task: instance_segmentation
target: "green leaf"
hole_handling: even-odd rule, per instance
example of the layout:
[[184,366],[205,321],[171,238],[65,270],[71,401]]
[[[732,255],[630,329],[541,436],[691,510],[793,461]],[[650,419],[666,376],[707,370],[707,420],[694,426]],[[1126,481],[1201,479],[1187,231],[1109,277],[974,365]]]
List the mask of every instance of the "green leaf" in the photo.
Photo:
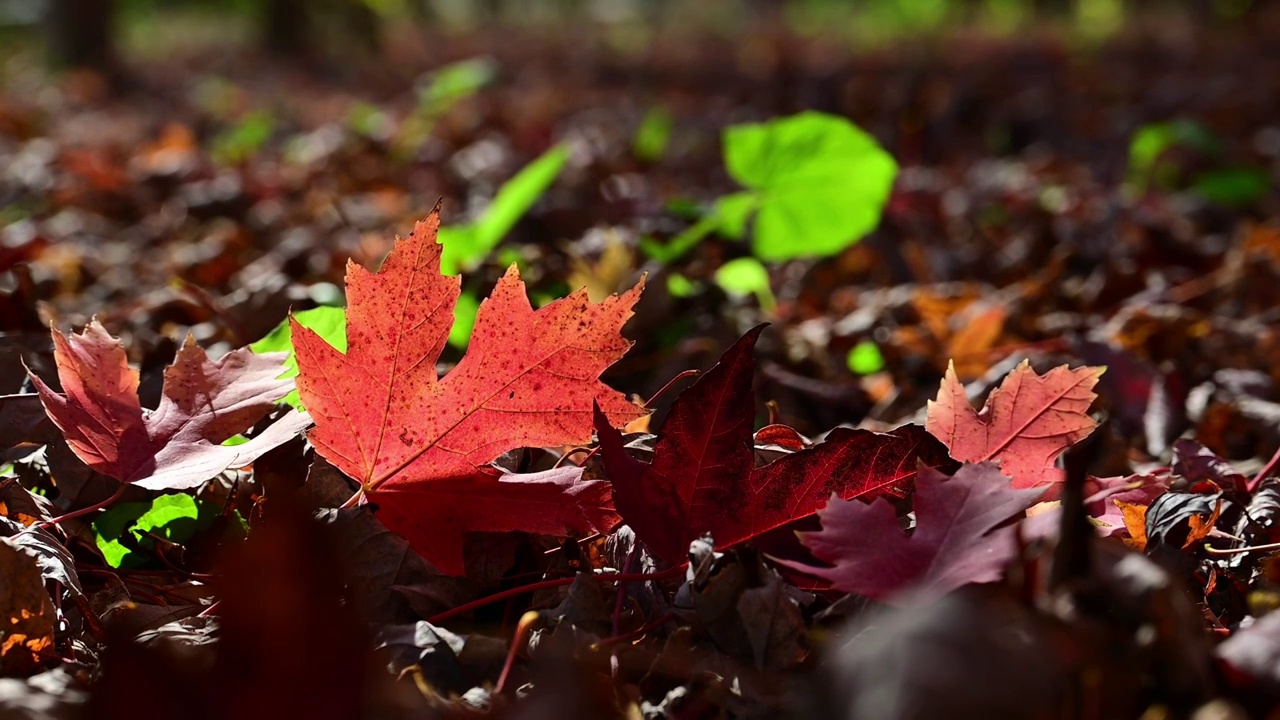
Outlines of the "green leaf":
[[[757,257],[767,261],[780,261],[803,257],[820,257],[834,255],[875,229],[890,194],[897,171],[897,163],[872,137],[844,118],[815,112],[806,112],[766,123],[732,126],[725,131],[723,139],[725,160],[729,175],[753,192],[756,203],[753,246]],[[745,200],[734,198],[726,229],[733,230]]]
[[667,277],[667,290],[670,295],[677,298],[685,298],[694,296],[698,291],[698,285],[687,277],[679,273],[673,273]]
[[455,348],[465,348],[468,344],[477,316],[480,303],[474,292],[466,291],[459,295],[455,308],[455,318],[449,334],[448,343]]
[[1185,147],[1207,156],[1220,155],[1222,143],[1220,139],[1201,124],[1188,120],[1176,120],[1171,122],[1153,123],[1142,126],[1134,134],[1130,141],[1128,161],[1128,172],[1130,181],[1143,191],[1154,184],[1163,187],[1171,185],[1176,179],[1170,172],[1157,177],[1157,170],[1160,159],[1164,154],[1175,147]]
[[727,292],[740,295],[755,294],[763,311],[772,312],[776,307],[776,301],[771,290],[768,271],[759,260],[749,257],[733,259],[721,266],[716,272],[714,278],[717,284]]
[[479,57],[452,63],[437,69],[419,95],[419,112],[433,116],[442,114],[459,101],[478,92],[496,79],[498,70],[498,63],[490,57]]
[[1211,203],[1231,207],[1247,206],[1256,202],[1270,190],[1270,175],[1264,170],[1253,168],[1228,168],[1202,173],[1196,177],[1193,186],[1196,193]]
[[476,221],[465,225],[439,228],[438,241],[444,245],[441,263],[442,273],[451,275],[475,269],[493,250],[554,182],[568,160],[570,150],[564,145],[557,145],[524,168],[500,188],[490,204]]
[[239,164],[254,157],[270,138],[274,130],[274,121],[270,114],[265,111],[259,110],[246,115],[239,123],[215,137],[211,144],[211,156],[218,164]]
[[658,105],[649,109],[644,116],[632,140],[632,151],[635,157],[645,162],[654,162],[662,158],[666,151],[674,125],[674,120],[669,110],[665,106]]
[[723,196],[717,200],[714,213],[721,234],[733,239],[740,239],[745,236],[748,222],[752,213],[756,211],[759,205],[759,198],[757,194],[749,192],[744,192]]
[[[345,353],[347,346],[345,309],[326,305],[292,314],[294,318],[302,325],[312,330],[332,346]],[[284,364],[285,370],[280,377],[285,378],[298,376],[298,367],[292,344],[291,327],[288,318],[262,338],[249,346],[254,353],[289,352]],[[296,388],[281,400],[297,409],[304,409]]]
[[96,544],[111,567],[136,567],[147,562],[146,552],[154,547],[153,537],[160,537],[175,544],[183,544],[211,525],[217,514],[216,508],[184,494],[170,494],[157,497],[153,501],[117,504],[97,516],[93,523]]
[[853,372],[859,375],[866,375],[878,372],[884,368],[885,362],[882,354],[876,343],[869,340],[864,340],[855,345],[849,352],[846,359],[848,368]]

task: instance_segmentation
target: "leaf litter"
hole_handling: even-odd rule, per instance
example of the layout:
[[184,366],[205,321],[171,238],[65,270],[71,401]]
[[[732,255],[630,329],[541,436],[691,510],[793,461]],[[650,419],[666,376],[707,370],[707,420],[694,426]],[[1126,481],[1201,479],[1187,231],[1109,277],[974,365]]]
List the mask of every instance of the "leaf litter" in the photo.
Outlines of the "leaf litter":
[[[1122,38],[1077,63],[1073,50],[989,41],[990,61],[1063,82],[1052,102],[1016,101],[1020,80],[891,49],[875,60],[809,52],[814,41],[762,33],[753,38],[818,85],[840,81],[837,110],[857,121],[859,150],[899,174],[883,208],[845,217],[827,259],[760,264],[807,253],[786,244],[786,230],[827,231],[820,217],[789,217],[804,196],[766,197],[776,181],[734,154],[729,177],[715,177],[722,128],[760,133],[796,107],[712,37],[669,62],[728,71],[699,97],[659,88],[672,126],[636,158],[632,136],[651,111],[562,89],[600,84],[577,54],[524,37],[485,38],[488,68],[512,68],[539,52],[555,103],[478,103],[464,113],[433,106],[429,142],[405,156],[420,123],[375,107],[402,135],[385,143],[369,123],[331,126],[333,88],[307,81],[269,112],[260,89],[237,92],[257,109],[223,117],[160,72],[154,102],[122,108],[67,80],[60,93],[0,92],[0,197],[6,198],[0,348],[4,613],[0,618],[0,707],[45,717],[125,715],[252,717],[291,712],[347,717],[571,714],[576,717],[1029,717],[1223,713],[1264,717],[1280,704],[1274,669],[1280,340],[1273,323],[1280,252],[1274,191],[1225,197],[1224,172],[1267,166],[1276,95],[1253,83],[1225,116],[1193,88],[1233,77],[1243,61],[1268,78],[1268,57],[1245,37],[1218,53],[1187,45],[1127,47]],[[1218,123],[1228,142],[1187,143],[1189,123],[1121,183],[1112,168],[1128,140],[1084,117],[1101,102],[1153,117],[1172,104]],[[199,529],[178,535],[151,521],[120,531],[136,561],[111,563],[93,537],[100,506],[148,508],[178,492],[201,508]],[[524,166],[556,192],[488,217],[471,203]],[[255,353],[245,347],[313,308],[345,305],[344,322],[324,339],[297,324]],[[462,278],[441,273],[434,199],[444,196],[444,227],[471,238]],[[896,100],[832,59],[856,69],[937,77]],[[492,76],[461,98],[534,95],[545,91]],[[702,222],[699,240],[663,262],[642,259]],[[299,402],[316,421],[278,404],[295,386],[280,351],[294,352]],[[721,284],[724,266],[752,269],[748,293]],[[112,109],[91,138],[74,122],[96,107]],[[1128,51],[1133,75],[1113,74],[1115,54]]]

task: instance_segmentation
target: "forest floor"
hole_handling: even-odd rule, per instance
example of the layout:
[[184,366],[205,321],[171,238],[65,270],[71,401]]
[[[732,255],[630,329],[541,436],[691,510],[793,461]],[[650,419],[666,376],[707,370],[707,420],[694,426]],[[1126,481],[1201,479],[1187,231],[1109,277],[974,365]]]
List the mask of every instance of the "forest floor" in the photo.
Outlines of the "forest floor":
[[[328,717],[459,716],[484,711],[516,717],[970,717],[1190,717],[1198,708],[1261,717],[1279,704],[1280,587],[1267,545],[1280,540],[1280,144],[1280,48],[1272,19],[1210,30],[1163,23],[1092,45],[1046,31],[999,38],[960,33],[854,53],[845,43],[756,28],[739,34],[583,32],[504,29],[418,38],[381,61],[293,63],[221,48],[176,49],[132,65],[119,88],[88,72],[54,76],[19,54],[0,71],[0,446],[7,468],[0,485],[0,570],[16,580],[0,591],[0,611],[35,622],[0,634],[0,717],[265,717],[281,708]],[[191,486],[138,483],[114,473],[129,453],[77,438],[91,415],[120,443],[118,406],[105,401],[75,422],[47,407],[135,381],[141,408],[164,408],[175,392],[164,375],[188,332],[213,357],[265,338],[294,312],[342,304],[351,262],[373,270],[439,201],[445,227],[476,221],[504,182],[559,143],[565,165],[495,250],[462,275],[463,298],[487,298],[514,262],[537,306],[585,285],[594,303],[645,281],[622,335],[635,344],[601,376],[612,389],[650,403],[647,423],[606,407],[593,442],[503,447],[480,464],[518,473],[565,471],[614,519],[555,532],[522,518],[506,533],[447,502],[483,504],[478,483],[416,520],[366,484],[369,503],[339,507],[361,487],[317,441],[295,437]],[[678,236],[720,197],[739,189],[722,158],[722,130],[812,110],[845,117],[876,138],[901,167],[877,230],[836,256],[768,264],[767,291],[726,292],[716,272],[752,247],[715,234],[668,263],[650,258],[640,246]],[[944,491],[983,484],[1017,506],[971,536],[930,541]],[[793,531],[834,532],[833,487],[858,525],[916,528],[911,535],[824,555]],[[1088,393],[1081,408],[1050,398],[1005,447],[965,448],[964,433],[1021,421],[1018,394],[1066,397],[1062,364]],[[825,447],[850,475],[879,473],[890,452],[900,475],[883,490],[852,492],[815,468]],[[54,339],[95,319],[122,344],[136,379],[84,336],[56,353]],[[783,462],[812,486],[773,495]],[[464,357],[465,342],[436,347],[442,374]],[[675,510],[659,507],[645,489],[669,480]],[[446,88],[433,70],[478,57]],[[763,497],[793,506],[783,522],[766,521]],[[721,477],[690,443],[738,468]],[[109,510],[35,527],[112,498]],[[260,438],[270,405],[237,431]],[[502,348],[481,322],[471,348]],[[715,519],[691,521],[699,503],[723,504]],[[950,521],[977,509],[948,494]],[[709,411],[712,395],[738,412],[728,421]],[[680,375],[722,361],[695,384]],[[1046,411],[1065,424],[1036,435]]]

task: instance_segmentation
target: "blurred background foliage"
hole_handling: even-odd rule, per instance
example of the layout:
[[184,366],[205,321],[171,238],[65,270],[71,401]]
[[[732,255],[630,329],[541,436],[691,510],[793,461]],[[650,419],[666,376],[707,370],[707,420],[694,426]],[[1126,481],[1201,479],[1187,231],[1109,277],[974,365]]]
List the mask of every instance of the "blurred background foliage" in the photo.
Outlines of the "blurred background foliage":
[[292,0],[0,0],[0,39],[9,49],[42,46],[56,65],[101,69],[115,65],[121,56],[159,57],[177,47],[195,44],[256,42],[276,56],[341,58],[378,55],[392,36],[426,29],[465,32],[496,24],[517,24],[523,27],[593,24],[627,29],[617,42],[643,47],[645,33],[681,31],[739,33],[745,24],[768,25],[802,35],[846,36],[852,44],[873,46],[902,37],[963,28],[998,34],[1018,33],[1032,24],[1055,26],[1082,40],[1101,39],[1119,30],[1135,12],[1148,16],[1175,16],[1205,24],[1241,22],[1273,0],[702,0],[694,3],[677,0]]

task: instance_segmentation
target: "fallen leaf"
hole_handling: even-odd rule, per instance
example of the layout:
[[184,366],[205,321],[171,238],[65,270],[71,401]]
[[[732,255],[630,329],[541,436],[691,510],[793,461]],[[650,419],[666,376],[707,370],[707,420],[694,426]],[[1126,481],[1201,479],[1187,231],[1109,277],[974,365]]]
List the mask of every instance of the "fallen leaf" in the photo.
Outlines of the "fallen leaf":
[[1188,535],[1182,546],[1184,550],[1197,542],[1205,539],[1214,528],[1221,514],[1223,507],[1223,500],[1219,497],[1212,511],[1207,520],[1197,513],[1188,518]]
[[1124,525],[1128,532],[1130,537],[1125,540],[1126,544],[1140,552],[1145,551],[1147,542],[1146,531],[1146,515],[1148,506],[1131,503],[1115,499],[1114,504],[1122,511]]
[[606,471],[613,486],[614,502],[621,517],[657,556],[674,563],[685,557],[690,541],[710,532],[718,549],[728,547],[817,512],[832,494],[845,498],[883,496],[904,497],[915,476],[918,462],[937,465],[947,462],[944,448],[918,426],[906,425],[886,434],[837,427],[818,446],[789,454],[763,467],[755,467],[752,437],[754,402],[751,390],[754,364],[751,353],[763,325],[747,333],[721,357],[720,362],[677,398],[662,427],[649,465],[627,455],[620,435],[603,415],[597,413],[596,424]]
[[214,362],[189,337],[164,375],[163,396],[155,412],[144,413],[138,397],[138,373],[129,367],[123,345],[94,320],[79,335],[52,331],[58,373],[64,392],[54,392],[36,374],[28,373],[50,418],[62,430],[72,451],[92,469],[123,482],[154,490],[193,489],[228,468],[240,467],[300,432],[311,422],[306,413],[291,412],[246,443],[231,447],[219,443],[249,428],[275,407],[275,402],[289,392],[292,381],[279,379],[283,354],[257,355],[243,347]]
[[438,378],[435,364],[450,332],[461,280],[440,274],[441,246],[436,243],[438,212],[433,212],[407,239],[399,240],[377,274],[348,263],[347,353],[336,350],[310,330],[294,322],[293,340],[300,370],[298,385],[301,399],[317,421],[309,439],[328,461],[361,483],[370,500],[381,507],[380,518],[444,573],[462,573],[462,531],[494,530],[557,534],[606,530],[617,517],[597,499],[605,486],[581,479],[576,468],[528,479],[499,474],[487,464],[513,448],[583,444],[590,440],[592,402],[604,407],[611,421],[625,423],[647,413],[598,380],[601,373],[631,346],[620,333],[644,284],[594,305],[581,290],[534,311],[513,265],[480,308],[467,354],[445,378]]
[[1221,489],[1234,493],[1247,493],[1248,478],[1238,472],[1225,460],[1198,442],[1185,438],[1180,438],[1173,443],[1173,457],[1172,474],[1184,481],[1189,492],[1211,492]]
[[988,356],[990,352],[1002,336],[1008,312],[1004,305],[994,305],[990,307],[971,307],[967,313],[962,327],[947,339],[945,350],[946,357],[955,358],[958,377],[971,379],[979,377],[987,370]]
[[1172,477],[1166,474],[1133,474],[1135,475],[1100,478],[1094,477],[1087,478],[1085,490],[1086,507],[1098,533],[1104,537],[1129,535],[1135,537],[1120,503],[1146,508],[1160,495],[1168,490]]
[[507,473],[492,467],[484,467],[469,475],[414,483],[389,483],[370,497],[379,504],[378,518],[389,528],[409,540],[411,546],[445,574],[462,575],[465,569],[463,552],[465,532],[521,532],[562,537],[608,531],[619,523],[607,481],[582,479],[582,468],[570,466],[537,473]]
[[818,514],[823,529],[799,534],[802,542],[817,558],[834,566],[819,567],[791,561],[779,561],[788,567],[830,581],[836,589],[885,601],[910,588],[923,595],[938,596],[966,584],[996,581],[1015,552],[1012,527],[998,527],[1028,509],[1043,493],[1043,489],[1012,489],[1011,482],[993,463],[965,464],[950,478],[933,469],[923,469],[917,479],[914,500],[916,527],[910,535],[902,533],[894,507],[882,498],[869,503],[835,498]]
[[1062,473],[1054,467],[1054,459],[1071,445],[1089,435],[1097,423],[1086,413],[1096,396],[1091,390],[1106,368],[1086,367],[1070,369],[1065,366],[1054,368],[1041,377],[1024,361],[1015,368],[991,394],[981,412],[976,412],[970,404],[953,366],[949,366],[936,399],[929,402],[926,425],[928,431],[944,443],[954,459],[968,463],[998,461],[1002,472],[1013,479],[1013,488],[1029,488],[1062,481]]
[[44,662],[54,656],[54,626],[56,611],[47,592],[35,557],[12,544],[10,539],[0,539],[0,575],[5,581],[0,582],[0,676],[28,675],[38,671]]

